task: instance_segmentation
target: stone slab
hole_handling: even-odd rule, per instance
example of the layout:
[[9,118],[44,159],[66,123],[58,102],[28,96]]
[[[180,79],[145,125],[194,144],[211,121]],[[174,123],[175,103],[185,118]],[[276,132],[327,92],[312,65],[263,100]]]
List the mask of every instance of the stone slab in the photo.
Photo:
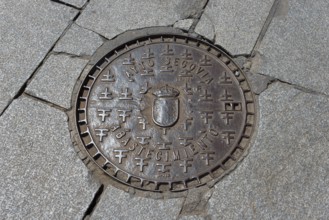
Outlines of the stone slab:
[[14,3],[11,1],[0,1],[0,6],[1,10],[0,17],[0,77],[2,84],[0,87],[0,114],[4,110],[11,100],[17,93],[39,64],[68,25],[70,20],[72,20],[78,11],[70,7],[49,1],[39,1],[21,0]]
[[81,219],[92,200],[95,193],[99,186],[91,177],[82,161],[78,157],[74,151],[71,142],[65,113],[38,102],[24,96],[23,98],[15,99],[5,112],[0,118],[0,138],[1,142],[0,147],[1,151],[0,158],[0,219]]
[[216,185],[214,192],[210,200],[208,213],[212,219],[324,219],[328,218],[329,196],[329,158],[328,137],[329,127],[328,123],[329,113],[329,97],[306,93],[282,83],[273,83],[259,96],[260,114],[258,133],[254,144],[251,148],[249,154],[237,168]]
[[192,19],[185,19],[177,21],[174,25],[174,28],[177,28],[187,31],[191,28],[192,25],[194,20]]
[[88,62],[88,60],[77,58],[73,58],[69,56],[65,55],[51,55],[42,66],[26,89],[27,93],[68,109],[71,107],[71,97],[74,86],[82,71]]
[[92,30],[110,39],[125,31],[147,27],[158,26],[164,26],[173,25],[176,21],[197,16],[198,13],[203,7],[207,0],[176,0],[158,1],[151,0],[137,1],[133,0],[117,1],[99,0],[97,1],[91,1],[76,22],[81,26]]
[[63,0],[61,1],[77,7],[80,8],[88,1],[86,0]]
[[55,46],[54,51],[61,52],[63,52],[80,56],[88,55],[91,56],[95,52],[97,48],[103,44],[103,41],[101,37],[97,34],[89,30],[82,28],[77,25],[73,24],[70,28]]
[[287,0],[283,0],[276,15],[273,19],[266,34],[259,50],[261,61],[259,72],[279,79],[284,81],[329,95],[329,36],[329,29],[327,28],[329,23],[328,13],[329,3],[327,0],[310,1]]
[[268,85],[272,82],[273,79],[270,77],[263,75],[259,74],[255,74],[251,72],[247,71],[245,72],[249,83],[250,83],[251,88],[254,93],[258,95],[262,93],[263,91],[267,89]]
[[273,4],[274,0],[246,0],[242,1],[238,0],[213,0],[208,3],[202,16],[195,29],[195,32],[204,36],[211,40],[215,37],[215,43],[220,45],[230,52],[233,55],[246,54],[250,54],[254,46],[271,8]]
[[184,199],[182,198],[159,200],[149,198],[137,197],[118,189],[111,186],[108,186],[102,195],[99,203],[93,213],[90,219],[94,220],[103,219],[122,220],[120,219],[131,220],[155,220],[176,219],[178,216]]

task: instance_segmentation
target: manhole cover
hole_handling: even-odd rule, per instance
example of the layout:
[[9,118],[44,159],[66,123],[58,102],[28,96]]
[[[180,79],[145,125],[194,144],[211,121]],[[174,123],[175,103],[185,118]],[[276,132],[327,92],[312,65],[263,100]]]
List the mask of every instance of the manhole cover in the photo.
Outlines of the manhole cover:
[[76,126],[80,139],[80,143],[88,153],[91,159],[105,172],[110,176],[121,182],[134,187],[154,191],[178,191],[202,185],[213,179],[218,179],[233,168],[248,146],[255,121],[254,99],[244,75],[238,67],[219,49],[199,40],[184,36],[172,36],[164,35],[144,38],[130,42],[110,52],[95,65],[84,80],[76,99]]

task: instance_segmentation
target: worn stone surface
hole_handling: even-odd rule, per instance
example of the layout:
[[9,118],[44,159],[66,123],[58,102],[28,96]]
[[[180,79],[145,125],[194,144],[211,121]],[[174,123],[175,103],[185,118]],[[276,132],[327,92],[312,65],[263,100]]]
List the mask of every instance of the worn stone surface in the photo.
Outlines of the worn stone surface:
[[80,8],[88,1],[86,0],[63,0],[61,1],[77,7]]
[[329,21],[328,14],[329,2],[325,0],[311,1],[305,1],[291,0],[279,9],[279,13],[273,19],[262,43],[260,48],[261,58],[261,63],[259,72],[295,84],[327,94],[329,94],[329,37],[329,29],[327,28]]
[[211,198],[212,192],[208,187],[199,187],[201,188],[190,189],[186,198],[184,201],[184,203],[180,213],[181,216],[186,216],[201,215],[206,216],[208,207],[207,208],[208,202],[208,200]]
[[233,55],[244,54],[250,54],[255,44],[258,37],[267,17],[274,0],[247,0],[243,1],[237,0],[216,0],[212,1],[209,1],[201,18],[195,29],[195,31],[211,40],[214,32],[215,36],[215,43],[221,45]]
[[98,188],[98,184],[92,180],[85,166],[73,150],[67,125],[67,118],[64,113],[39,102],[37,102],[29,98],[24,97],[14,100],[5,113],[0,117],[0,138],[1,142],[0,147],[1,151],[0,158],[0,219],[81,219],[93,198],[94,194]]
[[185,19],[177,21],[174,25],[175,28],[177,28],[188,31],[192,25],[194,20],[192,19]]
[[215,186],[215,190],[210,200],[209,214],[215,219],[326,219],[328,215],[329,199],[329,175],[329,155],[327,135],[329,131],[328,118],[329,98],[303,92],[285,84],[275,83],[259,96],[260,114],[260,119],[257,138],[248,155],[233,173],[227,176]]
[[95,33],[89,30],[82,28],[77,25],[73,24],[71,27],[55,46],[54,51],[61,52],[78,55],[79,56],[87,55],[91,55],[95,52],[98,47],[102,45],[103,41],[101,37]]
[[71,104],[71,97],[74,86],[80,74],[84,68],[88,61],[78,58],[72,58],[66,55],[51,55],[46,61],[28,86],[26,92],[34,96],[38,97],[65,108],[70,108]]
[[215,27],[212,21],[208,15],[204,13],[200,19],[195,29],[195,32],[201,35],[207,39],[213,42],[215,42],[216,34],[215,36],[216,32]]
[[121,219],[148,220],[154,220],[173,219],[177,218],[181,208],[184,199],[180,198],[173,199],[159,200],[147,198],[139,197],[135,197],[128,193],[113,187],[109,185],[103,193],[100,201],[97,207],[91,217],[92,220],[108,218],[115,219]]
[[176,21],[187,18],[195,17],[200,9],[201,10],[207,0],[167,0],[169,1],[151,0],[138,1],[130,0],[123,1],[113,0],[109,1],[105,0],[91,1],[76,22],[83,27],[90,29],[105,36],[110,39],[123,32],[129,30],[141,28],[145,27],[173,25]]
[[0,6],[1,10],[0,17],[0,77],[2,84],[0,87],[0,113],[3,111],[10,101],[16,94],[25,82],[30,76],[62,33],[69,23],[70,20],[77,14],[77,10],[60,4],[48,1],[26,0],[22,0],[14,4],[10,1],[0,1]]
[[259,94],[263,92],[263,91],[267,89],[268,85],[272,82],[273,79],[270,77],[259,74],[255,74],[248,71],[246,71],[246,74],[248,81],[250,84],[252,90],[255,94]]

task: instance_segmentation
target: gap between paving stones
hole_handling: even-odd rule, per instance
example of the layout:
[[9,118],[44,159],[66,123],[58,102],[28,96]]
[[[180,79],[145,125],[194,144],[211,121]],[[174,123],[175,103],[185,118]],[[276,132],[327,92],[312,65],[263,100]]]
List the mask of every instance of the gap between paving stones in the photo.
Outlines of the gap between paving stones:
[[204,5],[202,9],[200,9],[200,11],[198,13],[197,18],[194,19],[194,21],[191,26],[188,32],[191,33],[193,32],[194,33],[195,28],[198,23],[200,20],[200,19],[204,12],[206,7],[208,4],[210,0],[207,0]]
[[98,204],[104,191],[104,186],[102,183],[101,185],[97,191],[94,195],[94,197],[83,216],[82,220],[87,219],[90,217]]
[[66,113],[67,109],[64,108],[53,103],[38,97],[37,97],[25,92],[23,92],[22,96],[26,96],[34,100],[42,103],[49,106],[61,111],[65,113]]
[[272,21],[275,16],[275,14],[281,0],[275,0],[271,8],[263,26],[260,33],[252,50],[250,57],[253,57],[258,50],[267,31]]
[[92,56],[86,55],[78,55],[65,52],[61,52],[53,51],[49,53],[51,54],[49,55],[65,55],[71,58],[79,58],[85,60],[90,60]]
[[68,3],[58,0],[49,0],[55,3],[61,4],[66,6],[71,7],[75,9],[80,10],[86,6],[86,5],[87,3],[88,4],[90,0],[87,0],[86,4],[81,7],[81,8],[78,7]]
[[103,35],[89,28],[85,27],[84,27],[80,25],[74,21],[74,24],[78,26],[79,26],[79,27],[92,32],[100,36],[104,42],[109,41],[107,40],[111,40],[117,37],[117,36],[121,34],[116,35],[114,38],[110,39],[109,39]]

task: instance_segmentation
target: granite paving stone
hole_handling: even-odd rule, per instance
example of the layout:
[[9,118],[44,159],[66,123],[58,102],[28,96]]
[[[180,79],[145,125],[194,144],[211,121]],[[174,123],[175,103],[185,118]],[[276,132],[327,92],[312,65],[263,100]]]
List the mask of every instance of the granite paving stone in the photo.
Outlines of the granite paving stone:
[[329,36],[329,31],[328,27],[329,19],[328,14],[329,2],[326,0],[310,1],[286,0],[282,2],[277,14],[273,19],[259,49],[261,60],[259,72],[279,79],[284,81],[314,90],[329,95]]
[[88,1],[86,0],[61,0],[64,2],[77,7],[80,8]]
[[55,46],[54,51],[61,52],[63,52],[80,56],[87,55],[91,56],[95,52],[97,48],[103,44],[103,41],[101,37],[95,33],[89,30],[82,28],[77,25],[73,24],[70,28]]
[[71,107],[71,97],[74,86],[80,74],[86,65],[88,61],[83,59],[77,58],[73,58],[69,56],[65,55],[51,55],[37,73],[31,82],[26,89],[27,93],[68,109]]
[[255,143],[251,148],[249,154],[238,167],[215,186],[214,192],[209,202],[208,214],[214,219],[327,219],[329,212],[329,187],[329,152],[327,135],[329,131],[328,119],[329,115],[329,98],[304,92],[282,83],[273,83],[259,96],[260,114],[260,119],[257,137]]
[[169,0],[165,1],[157,0],[145,0],[141,1],[127,0],[123,1],[119,0],[99,0],[90,2],[76,22],[81,26],[92,30],[110,39],[127,30],[137,29],[145,27],[173,25],[176,21],[197,16],[198,11],[201,10],[206,2],[206,0]]
[[4,110],[11,100],[17,93],[39,64],[62,33],[69,23],[76,15],[78,11],[70,7],[49,1],[33,0],[21,0],[14,3],[11,1],[0,1],[0,9],[1,7],[0,17],[0,77],[2,84],[0,87],[0,113]]
[[214,32],[215,38],[215,43],[221,45],[233,55],[246,54],[250,54],[254,46],[271,8],[273,4],[274,0],[243,0],[245,1],[237,0],[210,0],[206,7],[202,16],[195,29],[196,32],[206,37],[210,40],[212,40],[212,32]]
[[152,199],[148,198],[140,197],[133,196],[128,193],[113,187],[109,185],[103,193],[100,201],[93,213],[90,219],[94,220],[99,219],[110,219],[114,220],[118,219],[133,220],[155,220],[176,219],[178,216],[184,199],[182,198],[159,200]]
[[62,112],[46,105],[24,96],[18,99],[15,99],[5,112],[0,118],[0,138],[1,142],[0,147],[1,151],[0,158],[0,219],[82,219],[82,218],[99,186],[91,177],[88,170],[75,153],[71,144],[66,115]]
[[259,94],[266,90],[268,86],[274,79],[268,76],[257,74],[251,73],[253,72],[246,71],[246,75],[250,84],[252,90],[255,94]]
[[174,26],[176,28],[182,29],[188,31],[192,25],[194,20],[192,19],[182,19],[184,20],[180,20],[175,23]]

